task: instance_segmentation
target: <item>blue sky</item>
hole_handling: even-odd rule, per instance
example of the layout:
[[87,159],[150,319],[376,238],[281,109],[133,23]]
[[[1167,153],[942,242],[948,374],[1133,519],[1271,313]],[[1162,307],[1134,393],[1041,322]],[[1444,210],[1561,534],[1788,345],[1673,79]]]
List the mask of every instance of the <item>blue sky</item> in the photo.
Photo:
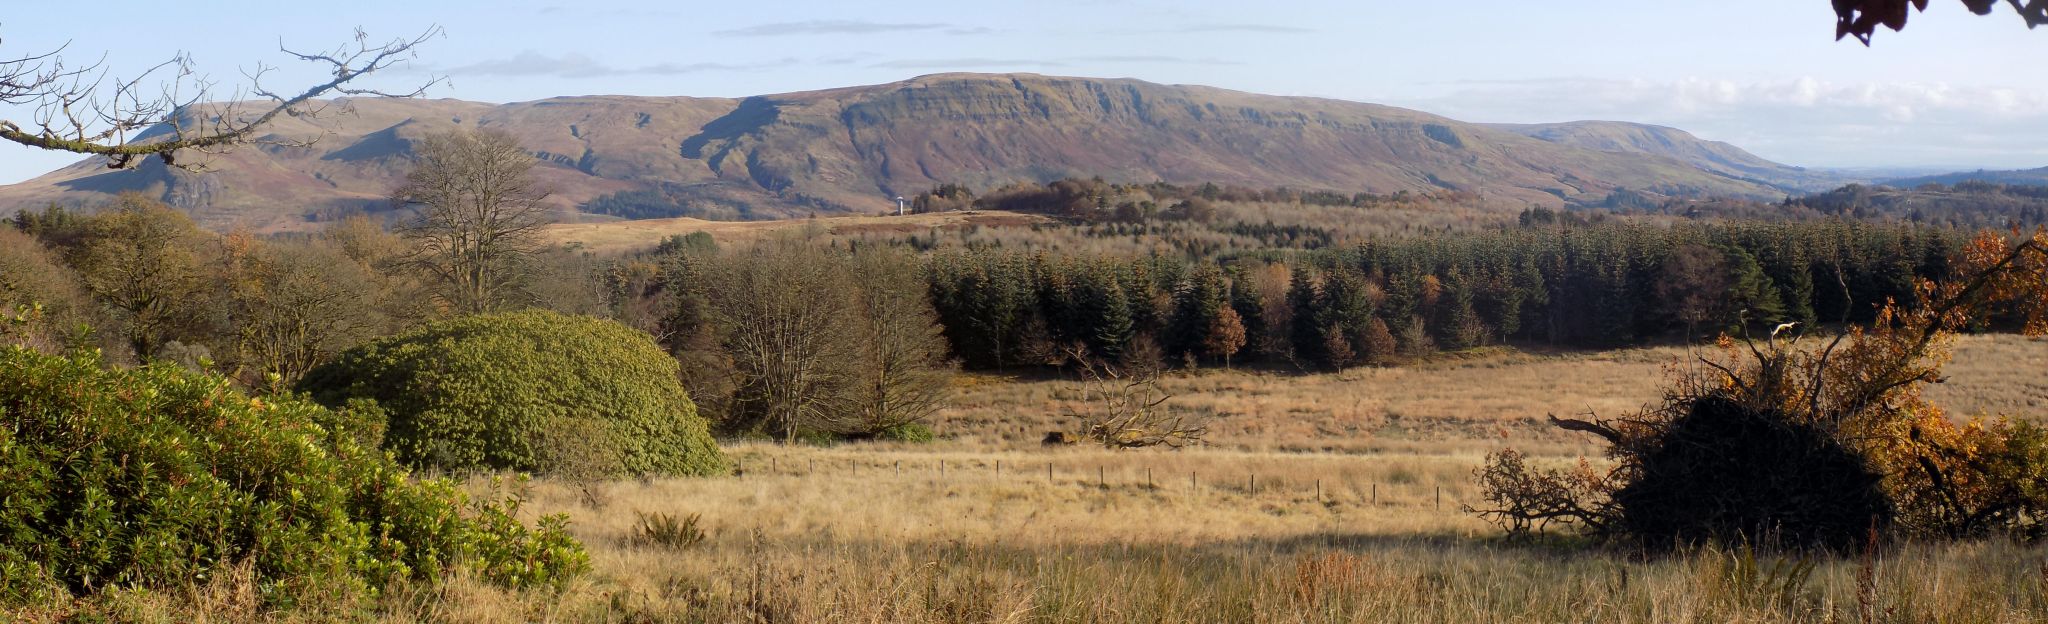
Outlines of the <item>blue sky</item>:
[[[2006,6],[1990,17],[1971,16],[1957,0],[1937,0],[1902,33],[1880,32],[1874,48],[1833,40],[1833,14],[1824,0],[1467,2],[1042,0],[1037,2],[909,1],[756,2],[362,1],[346,3],[111,1],[89,5],[110,18],[95,24],[78,18],[79,6],[41,3],[0,16],[0,58],[45,51],[66,44],[74,62],[105,57],[116,74],[129,73],[183,50],[227,90],[259,61],[281,65],[276,84],[307,84],[316,78],[281,58],[276,47],[321,48],[345,42],[358,25],[379,39],[412,34],[438,23],[446,34],[421,47],[417,62],[378,78],[382,86],[405,86],[438,74],[449,79],[429,96],[500,102],[585,94],[737,96],[887,82],[940,71],[1029,72],[1209,85],[1264,93],[1328,97],[1412,107],[1468,121],[1523,122],[1610,119],[1674,125],[1790,164],[1820,166],[2034,167],[2048,165],[2048,73],[2038,68],[2048,49],[2048,29],[2030,32]],[[0,183],[23,180],[76,159],[0,145]],[[22,119],[26,109],[0,107],[0,119]]]

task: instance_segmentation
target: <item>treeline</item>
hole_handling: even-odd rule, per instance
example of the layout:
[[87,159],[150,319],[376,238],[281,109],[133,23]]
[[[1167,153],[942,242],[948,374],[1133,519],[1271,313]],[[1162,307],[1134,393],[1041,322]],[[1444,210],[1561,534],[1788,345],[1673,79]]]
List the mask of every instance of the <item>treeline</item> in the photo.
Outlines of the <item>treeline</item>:
[[1920,224],[1965,228],[1989,228],[2027,227],[2048,223],[2048,187],[1967,181],[1951,185],[1928,183],[1906,189],[1879,185],[1850,184],[1828,191],[1784,199],[1779,202],[1763,202],[1732,198],[1699,198],[1659,199],[1627,189],[1617,189],[1596,207],[1617,213],[1679,216],[1691,219],[1794,220],[1848,219],[1905,221]]
[[1834,190],[1785,201],[1785,207],[1811,210],[1826,215],[1850,218],[1882,218],[1901,219],[1915,222],[1967,226],[2005,227],[2011,225],[2027,226],[2048,223],[2048,186],[2012,185],[1978,181],[1965,181],[1949,186],[1930,182],[1910,189],[1850,184]]
[[751,204],[740,202],[730,205],[709,201],[690,193],[688,187],[662,181],[653,187],[615,192],[597,197],[579,206],[579,210],[586,213],[614,216],[630,220],[690,217],[711,220],[729,220],[740,221],[760,218],[754,213]]
[[910,207],[915,213],[941,212],[972,209],[988,209],[1049,215],[1090,222],[1141,223],[1154,220],[1185,220],[1207,222],[1215,217],[1215,202],[1296,204],[1318,206],[1366,207],[1431,202],[1459,203],[1477,201],[1475,196],[1454,191],[1415,193],[1404,191],[1388,194],[1281,188],[1259,189],[1211,183],[1191,187],[1160,182],[1141,184],[1115,184],[1098,177],[1090,179],[1068,178],[1045,183],[1023,182],[1002,186],[980,195],[964,185],[946,183],[912,197]]
[[434,313],[421,280],[398,269],[407,247],[399,237],[360,217],[334,224],[317,236],[294,239],[265,239],[242,233],[216,234],[200,230],[184,215],[153,200],[130,193],[89,214],[54,207],[18,213],[0,235],[0,302],[15,319],[9,339],[49,350],[96,348],[114,363],[166,360],[227,371],[253,388],[283,389],[312,367],[357,342],[399,330]]
[[1623,223],[1527,227],[1470,234],[1377,239],[1352,247],[1269,258],[1239,258],[1210,262],[1160,256],[1130,258],[975,250],[933,254],[926,273],[934,306],[955,354],[971,366],[986,368],[1054,362],[1079,348],[1096,355],[1154,354],[1176,363],[1280,362],[1322,369],[1393,362],[1434,352],[1516,340],[1582,347],[1615,347],[1794,322],[1868,321],[1879,303],[1910,300],[1914,277],[1942,278],[1965,236],[1951,229],[1837,221],[1788,223],[1687,224],[1669,227]]

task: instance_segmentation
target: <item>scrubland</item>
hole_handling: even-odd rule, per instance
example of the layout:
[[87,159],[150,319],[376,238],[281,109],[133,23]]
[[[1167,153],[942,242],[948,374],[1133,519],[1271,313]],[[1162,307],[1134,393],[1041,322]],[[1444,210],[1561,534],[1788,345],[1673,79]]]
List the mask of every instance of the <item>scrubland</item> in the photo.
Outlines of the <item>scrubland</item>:
[[[565,513],[591,554],[593,572],[563,588],[515,591],[461,578],[432,590],[395,587],[364,620],[401,622],[2036,622],[2048,620],[2048,546],[1996,541],[1896,544],[1860,557],[1757,552],[1735,543],[1654,555],[1557,534],[1515,543],[1461,508],[1477,494],[1472,474],[1487,450],[1513,444],[1551,462],[1571,461],[1595,447],[1538,423],[1543,413],[1619,415],[1656,398],[1672,367],[1685,365],[1688,349],[1665,347],[1591,353],[1482,349],[1403,367],[1328,374],[1211,370],[1168,380],[1176,405],[1213,415],[1212,445],[1180,451],[1041,446],[1042,433],[1060,427],[1066,393],[1060,380],[981,375],[962,377],[933,444],[861,443],[826,447],[727,441],[737,476],[593,482],[542,478],[524,485],[528,514]],[[1963,337],[1936,399],[1958,414],[1991,413],[2048,423],[2048,341],[2006,337]],[[138,594],[114,599],[115,613],[147,621],[303,620],[291,612],[259,612],[261,587],[231,573],[183,594]],[[647,542],[640,526],[644,517],[696,518],[703,540],[683,547]]]
[[[1656,556],[1554,536],[1531,543],[1510,543],[1461,507],[1477,494],[1471,475],[1489,449],[1511,444],[1561,463],[1594,448],[1536,422],[1545,412],[1619,415],[1655,398],[1687,349],[1667,347],[1592,353],[1474,352],[1407,367],[1319,375],[1217,370],[1169,380],[1178,405],[1214,414],[1213,444],[1202,449],[1125,451],[1039,445],[1041,435],[1060,425],[1062,382],[975,375],[960,382],[956,404],[935,424],[943,439],[923,445],[884,443],[815,447],[743,442],[727,446],[742,474],[728,478],[589,483],[537,480],[530,491],[535,512],[566,512],[593,555],[594,574],[561,593],[517,594],[461,583],[385,618],[445,621],[1070,622],[2028,622],[2048,620],[2048,547],[1999,541],[1897,544],[1867,557],[1758,552],[1731,544]],[[1956,414],[1991,413],[2048,423],[2048,342],[2010,337],[1964,337],[1936,397]],[[677,550],[634,541],[641,514],[700,517],[704,542]]]

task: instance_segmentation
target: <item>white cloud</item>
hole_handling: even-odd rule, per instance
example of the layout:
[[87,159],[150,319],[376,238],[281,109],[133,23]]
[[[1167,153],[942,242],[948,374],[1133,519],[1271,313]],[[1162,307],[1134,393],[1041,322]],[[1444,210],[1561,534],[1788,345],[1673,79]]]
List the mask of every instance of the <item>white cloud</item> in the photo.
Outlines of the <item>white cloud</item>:
[[1912,165],[2034,167],[2048,164],[2048,91],[1924,82],[1836,82],[1812,77],[1758,82],[1691,77],[1670,81],[1575,78],[1502,81],[1466,81],[1425,85],[1437,93],[1397,101],[1401,104],[1469,121],[1532,122],[1602,119],[1653,123],[1686,129],[1706,138],[1729,141],[1766,157],[1801,165]]

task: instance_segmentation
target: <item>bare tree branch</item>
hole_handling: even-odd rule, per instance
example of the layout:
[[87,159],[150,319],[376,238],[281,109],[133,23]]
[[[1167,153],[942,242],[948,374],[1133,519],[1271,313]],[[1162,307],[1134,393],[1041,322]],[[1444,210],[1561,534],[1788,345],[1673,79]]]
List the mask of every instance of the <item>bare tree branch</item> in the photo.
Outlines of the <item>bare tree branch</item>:
[[1138,448],[1152,446],[1180,447],[1201,444],[1208,430],[1205,424],[1185,413],[1165,406],[1172,396],[1159,387],[1156,368],[1140,367],[1133,371],[1126,371],[1114,363],[1090,356],[1085,348],[1077,345],[1066,348],[1063,355],[1080,369],[1083,380],[1080,390],[1087,409],[1072,413],[1081,423],[1081,436],[1111,448]]
[[[315,117],[328,107],[319,98],[330,96],[416,97],[444,79],[436,76],[407,91],[388,91],[357,85],[356,80],[414,57],[416,47],[443,32],[437,25],[416,36],[373,45],[360,28],[351,42],[324,52],[306,53],[279,46],[284,54],[321,67],[328,79],[299,91],[278,91],[264,85],[264,77],[275,68],[263,64],[243,73],[249,86],[224,99],[216,99],[215,82],[194,70],[191,57],[183,52],[128,79],[110,77],[103,59],[83,67],[69,67],[56,51],[0,61],[0,103],[35,106],[30,118],[20,123],[0,118],[0,139],[35,148],[108,157],[108,167],[118,169],[135,164],[137,157],[158,156],[165,164],[190,168],[175,157],[180,150],[214,152],[258,139],[256,133],[279,116]],[[255,95],[255,101],[244,101],[244,95]]]
[[1572,419],[1562,419],[1552,414],[1547,415],[1550,424],[1561,429],[1591,433],[1606,439],[1610,444],[1619,445],[1623,443],[1623,437],[1617,430],[1595,421]]

